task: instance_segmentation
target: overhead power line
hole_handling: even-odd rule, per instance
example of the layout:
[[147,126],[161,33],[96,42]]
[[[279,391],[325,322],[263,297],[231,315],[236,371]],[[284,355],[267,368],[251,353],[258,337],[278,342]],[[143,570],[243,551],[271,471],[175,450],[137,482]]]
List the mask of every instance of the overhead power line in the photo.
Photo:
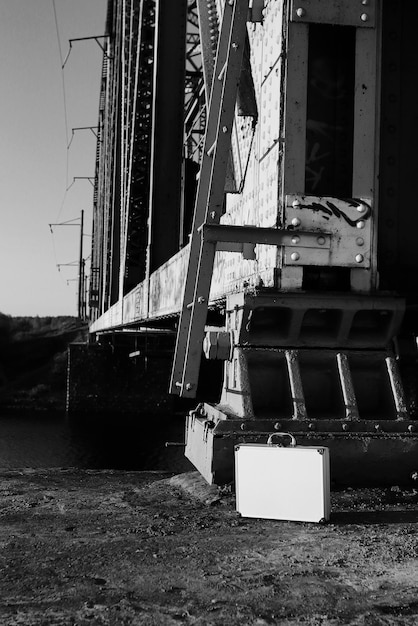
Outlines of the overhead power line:
[[[68,146],[69,137],[68,124],[68,117],[67,102],[64,73],[62,69],[63,63],[62,47],[61,44],[59,29],[57,14],[55,0],[52,0],[52,2],[54,17],[56,32],[59,54],[61,65],[61,71],[62,89],[63,99],[64,117],[66,140],[66,145]],[[58,218],[62,211],[65,202],[68,185],[69,163],[68,149],[67,147],[66,156],[66,189],[63,196],[60,208],[58,214]]]

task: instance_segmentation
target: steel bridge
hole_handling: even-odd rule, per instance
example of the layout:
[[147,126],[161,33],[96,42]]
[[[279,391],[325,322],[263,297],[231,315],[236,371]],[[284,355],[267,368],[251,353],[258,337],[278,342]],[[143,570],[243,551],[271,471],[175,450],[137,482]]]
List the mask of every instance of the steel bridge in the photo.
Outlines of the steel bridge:
[[[141,334],[176,333],[171,378],[167,377],[167,393],[200,401],[186,419],[186,454],[210,483],[231,481],[233,450],[237,442],[265,440],[267,433],[286,430],[305,442],[318,440],[331,447],[334,476],[391,481],[395,473],[404,481],[418,467],[416,421],[417,252],[415,240],[418,224],[411,187],[417,166],[416,96],[411,87],[418,64],[413,32],[418,6],[410,0],[182,0],[109,0],[100,98],[94,203],[90,306],[92,341],[119,333],[137,339]],[[211,381],[201,367],[205,359],[222,367],[221,385],[206,392],[216,400],[208,403],[205,393]]]

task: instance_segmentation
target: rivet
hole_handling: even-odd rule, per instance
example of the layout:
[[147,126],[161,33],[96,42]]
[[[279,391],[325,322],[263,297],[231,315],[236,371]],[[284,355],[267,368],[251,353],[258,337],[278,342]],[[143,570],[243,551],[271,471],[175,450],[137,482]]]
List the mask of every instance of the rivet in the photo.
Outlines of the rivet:
[[315,430],[315,424],[313,423],[309,423],[308,428],[310,430]]
[[302,221],[298,218],[296,217],[291,220],[291,225],[296,227],[299,226],[300,226],[301,222]]
[[364,239],[361,237],[357,237],[356,240],[356,244],[359,246],[363,246],[364,244]]
[[281,423],[278,422],[274,424],[274,429],[276,430],[280,430],[282,426]]
[[298,261],[300,258],[300,254],[297,252],[293,252],[290,257],[292,261]]
[[342,430],[344,431],[348,431],[349,429],[349,427],[347,423],[343,423],[342,426]]
[[227,126],[223,126],[222,128],[222,132],[225,133],[229,132],[228,131],[228,127]]
[[362,5],[366,5],[365,6],[369,5],[369,0],[362,0]]
[[408,431],[411,432],[409,433],[414,432],[415,428],[413,424],[409,424],[411,425],[408,425]]
[[365,209],[364,205],[361,204],[357,206],[357,211],[360,212],[364,212],[365,210]]
[[236,51],[237,50],[239,46],[238,44],[234,42],[233,44],[232,42],[232,46],[231,46],[234,51]]
[[301,18],[302,17],[304,17],[306,13],[305,9],[301,8],[298,8],[296,11],[297,16]]
[[363,22],[367,22],[369,19],[369,18],[368,14],[364,13],[361,15],[361,19]]
[[297,208],[296,209],[300,208],[301,204],[299,200],[294,200],[292,203],[293,208]]
[[187,383],[185,386],[186,390],[189,391],[192,389],[193,385],[191,383]]
[[374,429],[377,433],[378,432],[382,429],[381,428],[379,424],[375,424]]
[[356,227],[359,229],[363,229],[365,226],[365,222],[363,220],[359,220],[356,224]]
[[364,261],[364,256],[362,254],[358,254],[357,256],[356,254],[355,261],[358,263],[360,263]]
[[203,296],[199,296],[197,299],[197,301],[199,304],[203,304],[205,302],[205,298]]
[[214,211],[213,210],[210,214],[211,219],[215,219],[217,217],[217,213]]
[[325,237],[321,236],[320,235],[317,239],[317,243],[320,245],[324,245],[326,240],[325,241]]
[[245,429],[246,431],[246,425],[245,423],[241,423],[240,428],[240,429],[244,431]]
[[299,243],[300,241],[300,237],[298,236],[293,236],[291,240],[291,243],[295,245]]

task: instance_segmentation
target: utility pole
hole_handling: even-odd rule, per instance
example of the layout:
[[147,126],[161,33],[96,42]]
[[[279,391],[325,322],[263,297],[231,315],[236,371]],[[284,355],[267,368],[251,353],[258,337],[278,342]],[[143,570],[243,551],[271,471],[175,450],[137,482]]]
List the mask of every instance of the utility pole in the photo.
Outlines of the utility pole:
[[[59,223],[50,223],[49,226],[51,233],[53,233],[53,227],[58,226],[76,226],[80,225],[80,239],[79,260],[69,263],[57,264],[58,270],[59,270],[61,266],[69,266],[78,265],[78,278],[73,280],[78,280],[77,314],[80,319],[86,319],[86,302],[87,298],[85,294],[85,261],[83,258],[83,248],[84,226],[84,210],[81,210],[81,217]],[[80,224],[77,223],[80,218]]]
[[83,313],[84,305],[83,307],[84,295],[84,273],[83,250],[83,239],[84,217],[84,211],[82,208],[81,212],[80,225],[80,241],[79,264],[78,289],[78,316],[81,320],[83,317]]

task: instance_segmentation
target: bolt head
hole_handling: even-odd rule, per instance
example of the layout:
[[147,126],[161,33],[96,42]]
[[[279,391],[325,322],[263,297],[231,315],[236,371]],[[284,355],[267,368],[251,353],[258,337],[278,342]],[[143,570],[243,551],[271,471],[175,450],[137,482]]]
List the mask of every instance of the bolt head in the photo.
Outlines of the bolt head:
[[294,261],[298,261],[300,258],[300,254],[297,252],[293,252],[290,256],[291,260]]
[[297,16],[301,18],[305,16],[306,12],[306,10],[300,7],[296,11]]
[[229,132],[228,131],[228,127],[227,126],[223,126],[222,128],[222,132],[225,133]]
[[408,426],[408,431],[411,432],[409,433],[414,432],[415,428],[416,427],[412,424],[411,424],[409,425]]
[[364,13],[361,16],[361,21],[366,22],[370,19],[369,18],[368,14]]
[[364,229],[365,225],[365,222],[363,220],[359,220],[356,224],[356,227],[359,229]]
[[296,235],[297,236],[293,236],[291,240],[291,243],[295,245],[299,243],[300,241],[300,237]]
[[364,256],[361,254],[357,254],[355,257],[355,261],[358,263],[362,263],[364,260]]
[[291,220],[291,225],[295,227],[297,227],[301,225],[301,220],[298,218],[296,217]]

